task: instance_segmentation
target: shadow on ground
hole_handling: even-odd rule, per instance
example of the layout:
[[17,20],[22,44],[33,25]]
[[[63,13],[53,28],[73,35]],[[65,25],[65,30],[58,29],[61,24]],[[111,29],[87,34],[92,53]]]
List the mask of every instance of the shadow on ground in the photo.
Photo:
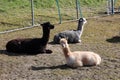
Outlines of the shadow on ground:
[[[64,65],[53,66],[47,67],[43,66],[45,67],[41,66],[43,67],[30,66],[32,67],[29,69],[34,70],[39,70],[52,69],[79,69],[81,67],[71,67],[66,64],[62,64]],[[87,66],[82,66],[85,68],[89,68],[94,66],[85,65]]]
[[26,54],[21,54],[8,52],[5,50],[0,50],[0,54],[4,54],[10,56],[17,56],[24,55]]
[[120,43],[120,36],[115,36],[111,38],[106,40],[107,42],[114,43]]
[[39,67],[31,66],[30,70],[31,69],[32,70],[36,70],[34,71],[39,70],[52,69],[77,69],[75,68],[70,67],[65,64],[63,65],[54,66],[46,67]]
[[25,53],[18,53],[8,52],[5,50],[0,50],[0,54],[4,54],[10,56],[33,56],[31,55],[35,56],[33,55],[44,54],[48,54],[46,53],[31,53],[33,54]]

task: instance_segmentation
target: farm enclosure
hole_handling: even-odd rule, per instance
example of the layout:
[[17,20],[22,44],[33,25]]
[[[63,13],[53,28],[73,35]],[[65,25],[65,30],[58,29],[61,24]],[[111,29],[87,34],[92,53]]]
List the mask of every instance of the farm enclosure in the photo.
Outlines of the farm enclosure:
[[51,79],[56,80],[94,80],[92,79],[99,80],[119,80],[120,78],[119,73],[120,75],[120,63],[119,65],[120,59],[120,37],[114,39],[115,36],[119,36],[120,29],[119,24],[120,26],[119,20],[120,22],[120,15],[115,15],[113,16],[101,17],[88,19],[88,22],[86,26],[85,24],[84,31],[82,37],[82,43],[74,44],[70,44],[70,47],[72,51],[79,50],[83,51],[85,50],[89,51],[93,51],[99,54],[102,58],[102,62],[100,66],[86,67],[82,67],[75,69],[68,68],[65,64],[65,60],[60,44],[56,45],[51,43],[53,39],[54,34],[55,34],[66,29],[73,29],[73,26],[76,26],[76,22],[66,23],[60,25],[56,25],[55,29],[51,32],[49,43],[48,42],[47,48],[52,50],[53,52],[52,54],[48,54],[28,55],[18,55],[15,53],[10,54],[5,51],[5,44],[10,40],[14,38],[21,38],[36,37],[40,37],[42,33],[41,29],[40,27],[36,27],[31,29],[19,31],[7,34],[1,34],[0,37],[1,46],[0,47],[0,79],[7,80],[22,80],[47,80]]
[[[42,33],[42,29],[39,27],[35,27],[31,29],[24,30],[11,33],[1,34],[0,35],[0,79],[3,80],[56,80],[119,80],[120,78],[120,39],[119,35],[120,29],[120,14],[118,14],[107,16],[100,16],[103,15],[107,15],[102,13],[107,10],[106,9],[103,5],[102,7],[81,7],[82,9],[83,14],[87,19],[88,23],[85,25],[82,37],[82,43],[74,44],[70,44],[70,47],[72,51],[79,50],[83,51],[85,50],[89,51],[93,51],[99,54],[102,58],[102,62],[100,66],[86,67],[82,67],[75,69],[68,68],[65,64],[65,59],[61,49],[61,46],[58,44],[52,44],[53,37],[55,34],[64,30],[72,29],[76,29],[77,23],[78,22],[73,22],[61,24],[59,25],[55,25],[55,29],[51,31],[50,38],[47,48],[52,50],[53,52],[52,54],[48,54],[28,55],[19,55],[15,53],[10,54],[5,51],[5,46],[8,41],[15,38],[26,38],[41,37]],[[14,6],[15,7],[9,7],[8,10],[3,10],[1,6],[0,9],[0,22],[1,28],[0,26],[0,31],[2,31],[15,28],[28,26],[31,25],[31,13],[30,9],[27,5],[31,6],[30,5],[23,2],[21,4],[22,6],[18,8],[18,6],[16,9],[16,5],[12,5],[12,3],[8,4]],[[51,7],[49,10],[49,8],[41,9],[37,3],[36,2],[35,15],[35,24],[40,23],[38,22],[52,21],[50,22],[55,23],[59,22],[58,14],[57,12],[57,8],[54,8],[55,4],[52,9]],[[65,21],[70,20],[75,18],[76,19],[76,12],[75,7],[71,8],[70,7],[66,7],[64,11],[64,8],[62,12],[63,21]],[[2,1],[8,1],[6,0],[1,0],[0,2],[0,6],[3,4]],[[27,1],[28,3],[28,0],[20,0],[23,1]],[[16,0],[7,0],[10,1],[15,1]],[[25,4],[27,6],[27,10],[25,7]],[[4,2],[4,5],[9,5],[5,3]],[[119,36],[116,39],[115,36]],[[70,13],[65,13],[65,12],[69,12]],[[70,0],[68,1],[72,1],[74,0]],[[74,16],[71,15],[75,14]],[[95,0],[90,0],[93,1]],[[96,17],[93,16],[98,16]]]

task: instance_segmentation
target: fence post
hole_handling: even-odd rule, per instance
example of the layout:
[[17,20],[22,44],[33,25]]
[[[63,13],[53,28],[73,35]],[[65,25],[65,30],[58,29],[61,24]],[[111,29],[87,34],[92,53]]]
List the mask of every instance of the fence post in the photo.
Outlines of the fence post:
[[76,0],[76,8],[77,20],[79,16],[78,15],[78,0]]
[[107,15],[110,15],[110,0],[107,0]]
[[78,4],[79,8],[80,17],[83,18],[83,14],[82,13],[80,1],[78,0]]
[[59,5],[59,1],[57,0],[56,1],[57,6],[58,10],[58,12],[60,23],[59,21],[60,25],[62,21],[60,9]]
[[114,0],[111,0],[111,10],[112,8],[111,13],[114,14]]
[[107,0],[107,7],[108,5],[107,10],[107,14],[109,15],[110,14],[114,14],[114,9],[115,1],[113,0]]
[[31,10],[32,22],[32,26],[34,26],[34,4],[33,0],[31,0]]

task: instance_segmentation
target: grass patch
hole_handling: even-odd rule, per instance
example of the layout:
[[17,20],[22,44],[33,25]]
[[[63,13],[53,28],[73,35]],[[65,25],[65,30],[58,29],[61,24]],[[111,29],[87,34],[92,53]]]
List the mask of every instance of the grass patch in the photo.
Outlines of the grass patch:
[[[31,17],[31,4],[29,0],[1,0],[0,3],[0,22],[1,28],[0,26],[0,31],[4,31],[12,29],[19,28],[27,26],[30,26],[32,22]],[[46,21],[50,21],[54,23],[59,23],[58,11],[57,7],[56,2],[55,0],[44,0],[40,1],[38,0],[34,0],[34,8],[35,24],[37,24],[42,23]],[[76,5],[75,0],[65,1],[66,0],[61,0],[59,1],[61,13],[62,18],[62,22],[63,21],[73,20],[76,19]],[[99,4],[103,3],[103,1],[99,1],[81,0],[82,7],[83,6],[88,6],[92,5],[93,7],[96,6],[91,4],[95,3],[94,4],[98,3]],[[94,14],[97,14],[95,13],[85,14],[87,13],[86,10],[91,10],[87,7],[82,9],[84,17],[85,16],[89,16],[90,14],[90,16]]]

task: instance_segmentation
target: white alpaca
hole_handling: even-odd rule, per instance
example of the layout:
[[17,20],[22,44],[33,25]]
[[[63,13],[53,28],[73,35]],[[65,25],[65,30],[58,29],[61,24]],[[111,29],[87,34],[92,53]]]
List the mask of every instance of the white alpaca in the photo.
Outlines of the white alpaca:
[[68,44],[66,39],[64,38],[63,37],[60,41],[60,43],[62,47],[66,60],[67,65],[71,67],[86,66],[92,66],[99,65],[101,62],[101,57],[97,54],[93,52],[87,51],[77,51],[71,52],[71,51]]

